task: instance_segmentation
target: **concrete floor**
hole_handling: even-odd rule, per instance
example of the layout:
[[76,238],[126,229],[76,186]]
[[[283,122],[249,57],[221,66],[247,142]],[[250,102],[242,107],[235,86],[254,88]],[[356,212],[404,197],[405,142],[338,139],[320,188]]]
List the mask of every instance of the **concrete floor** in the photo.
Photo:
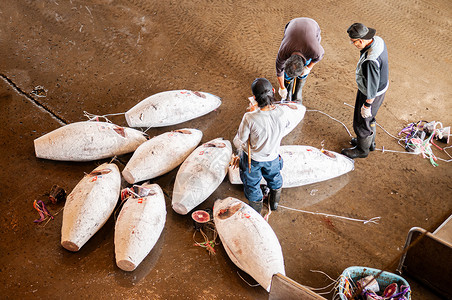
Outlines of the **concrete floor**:
[[[223,103],[217,110],[203,117],[172,127],[149,129],[149,136],[184,127],[198,128],[204,132],[203,142],[219,137],[232,140],[245,110],[252,80],[257,77],[268,77],[275,85],[274,62],[285,24],[292,18],[306,16],[316,19],[322,29],[322,44],[326,51],[325,58],[316,66],[307,82],[304,93],[308,111],[303,121],[282,143],[321,147],[338,152],[348,144],[349,135],[342,125],[315,110],[325,112],[351,128],[352,109],[343,103],[353,104],[355,93],[354,71],[359,53],[350,43],[345,31],[352,22],[362,22],[375,29],[387,42],[390,59],[390,88],[376,121],[394,136],[409,123],[421,120],[440,121],[446,126],[452,125],[452,94],[450,32],[452,4],[449,0],[366,1],[364,8],[362,1],[217,1],[156,1],[126,0],[62,1],[6,0],[0,2],[0,111],[1,115],[0,166],[0,210],[0,285],[3,299],[45,298],[210,299],[266,299],[268,294],[263,288],[249,286],[238,274],[250,282],[254,281],[232,264],[221,245],[216,246],[217,254],[211,257],[204,249],[193,246],[193,224],[189,217],[176,214],[171,208],[171,195],[177,169],[154,180],[166,193],[168,215],[165,228],[157,244],[136,271],[127,273],[115,266],[113,234],[114,222],[112,217],[78,253],[71,253],[59,246],[63,203],[48,206],[55,218],[44,225],[32,223],[39,217],[32,205],[34,200],[48,201],[48,192],[55,183],[70,192],[84,175],[106,160],[82,163],[49,161],[35,158],[33,140],[65,124],[85,120],[84,111],[98,115],[124,112],[146,97],[165,90],[186,89],[205,91],[222,97]],[[280,241],[284,256],[287,276],[309,287],[323,287],[332,282],[318,270],[336,279],[346,267],[358,265],[394,271],[409,229],[415,225],[433,231],[452,213],[452,164],[441,161],[436,168],[420,156],[376,151],[367,158],[355,160],[355,171],[336,179],[312,185],[284,190],[281,204],[292,208],[362,219],[381,217],[379,224],[365,224],[293,211],[282,208],[272,214],[269,221]],[[233,186],[226,180],[199,208],[211,207],[216,199],[231,196],[245,200],[240,186]],[[404,151],[394,139],[378,128],[376,147]],[[438,299],[438,295],[407,277],[412,287],[414,299]],[[108,118],[117,125],[126,125],[123,114]],[[47,91],[46,97],[38,97],[31,92],[40,85]],[[131,154],[118,158],[121,171]],[[448,159],[447,155],[434,148],[439,158]]]

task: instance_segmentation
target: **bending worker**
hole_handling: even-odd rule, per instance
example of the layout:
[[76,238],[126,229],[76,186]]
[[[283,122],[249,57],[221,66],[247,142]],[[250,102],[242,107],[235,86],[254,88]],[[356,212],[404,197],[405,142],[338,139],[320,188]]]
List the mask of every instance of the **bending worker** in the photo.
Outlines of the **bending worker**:
[[264,177],[270,190],[269,197],[270,209],[275,210],[280,200],[283,181],[280,171],[283,166],[283,161],[279,154],[279,149],[282,138],[289,132],[290,123],[281,107],[273,104],[275,100],[274,95],[274,90],[270,82],[264,78],[256,78],[251,86],[256,104],[250,106],[250,111],[245,113],[243,117],[237,133],[233,141],[240,154],[240,160],[239,164],[240,176],[244,186],[244,192],[250,206],[260,213],[263,206],[263,194],[259,184],[263,176]]
[[282,99],[302,103],[302,89],[306,82],[308,75],[316,63],[320,61],[324,55],[324,48],[320,45],[321,39],[321,31],[319,26],[315,20],[303,17],[291,20],[285,27],[284,35],[276,59],[276,73],[279,85],[279,94]]
[[360,58],[357,65],[355,75],[358,88],[355,102],[353,124],[353,129],[358,138],[353,138],[350,143],[354,146],[353,148],[343,149],[341,153],[351,158],[363,158],[367,157],[369,152],[375,150],[376,122],[375,116],[383,102],[389,83],[388,79],[389,75],[388,70],[388,55],[386,45],[382,38],[375,36],[376,30],[371,28],[367,28],[364,24],[358,23],[354,23],[348,28],[347,32],[350,38],[350,43],[360,50]]

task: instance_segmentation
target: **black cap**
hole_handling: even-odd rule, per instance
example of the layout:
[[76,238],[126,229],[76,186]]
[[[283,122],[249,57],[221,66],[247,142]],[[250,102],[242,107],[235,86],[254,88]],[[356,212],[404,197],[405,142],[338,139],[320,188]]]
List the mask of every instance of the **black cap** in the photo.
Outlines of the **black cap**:
[[254,96],[259,97],[263,95],[269,94],[270,92],[273,93],[273,88],[270,82],[265,78],[256,78],[253,82],[251,86],[252,91]]
[[360,23],[354,23],[347,29],[347,33],[348,33],[350,38],[353,39],[372,39],[377,31],[375,29],[366,27],[364,24]]

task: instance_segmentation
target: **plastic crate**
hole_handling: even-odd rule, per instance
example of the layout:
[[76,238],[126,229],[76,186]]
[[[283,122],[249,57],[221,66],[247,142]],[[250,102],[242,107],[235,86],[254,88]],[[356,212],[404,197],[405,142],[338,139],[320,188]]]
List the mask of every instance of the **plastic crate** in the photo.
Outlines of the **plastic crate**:
[[[349,300],[346,296],[346,291],[347,279],[353,281],[354,286],[356,286],[356,282],[360,279],[370,275],[377,276],[382,270],[366,267],[357,266],[353,266],[344,270],[340,277],[339,284],[338,294],[341,300]],[[400,287],[402,285],[410,287],[408,283],[405,279],[398,275],[389,272],[383,271],[376,279],[380,287],[380,291],[384,291],[387,286],[395,282]],[[405,297],[409,300],[411,299],[411,291],[408,291]]]

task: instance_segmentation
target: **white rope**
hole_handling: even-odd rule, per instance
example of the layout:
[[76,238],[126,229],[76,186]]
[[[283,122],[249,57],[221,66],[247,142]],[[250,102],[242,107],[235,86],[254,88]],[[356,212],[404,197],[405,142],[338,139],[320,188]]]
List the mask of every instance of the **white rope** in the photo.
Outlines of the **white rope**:
[[92,114],[86,111],[83,111],[85,117],[87,117],[89,121],[95,120],[96,119],[101,118],[105,119],[106,122],[111,123],[113,123],[106,117],[109,116],[123,115],[126,113],[118,113],[112,114],[98,115]]
[[376,122],[377,125],[386,133],[393,138],[397,140],[399,140],[401,139],[395,136],[390,133],[378,123]]
[[334,120],[338,122],[345,128],[351,138],[352,136],[352,135],[347,127],[344,123],[333,117],[319,110],[310,109],[305,111],[309,111],[318,112],[325,115]]
[[246,283],[251,287],[256,287],[260,285],[261,284],[257,284],[253,285],[248,282],[242,277],[238,271],[237,272],[238,276]]
[[354,108],[354,106],[349,104],[345,102],[343,104],[350,107]]
[[447,160],[442,158],[436,157],[438,161],[439,160],[445,162],[452,162],[452,159]]
[[136,197],[136,198],[140,198],[141,197],[130,188],[128,187],[124,189],[126,190]]
[[[382,130],[390,136],[397,140],[399,140],[401,139],[395,136],[390,133],[380,125],[381,124],[376,123]],[[354,106],[349,104],[345,102],[344,101],[344,105],[354,108]]]
[[[351,278],[350,272],[346,272],[348,273],[346,275],[342,274],[340,275],[338,281],[337,279],[337,284],[335,287],[335,291],[333,295],[333,300],[339,299],[340,300],[342,299],[340,291],[341,283],[341,281],[344,277],[344,280],[349,282],[351,290],[351,291],[349,292],[354,293],[354,291],[357,287],[356,285]],[[344,295],[343,292],[342,295]]]
[[150,129],[153,127],[151,126],[149,127],[145,130],[144,131],[145,133]]
[[264,217],[264,221],[265,219],[268,223],[269,222],[269,218],[272,213],[271,207],[270,204],[270,199],[269,194],[267,199],[268,201],[268,212]]
[[445,150],[447,149],[452,147],[452,146],[448,146],[441,149],[443,149],[443,150],[450,159],[448,160],[437,157],[438,160],[445,162],[451,162],[452,160],[452,156]]
[[110,165],[113,161],[118,161],[119,162],[119,160],[118,160],[116,155],[113,157],[112,158],[110,162],[109,161]]
[[295,211],[305,213],[316,215],[322,215],[327,217],[331,217],[343,219],[351,221],[361,222],[364,224],[370,223],[379,224],[378,222],[380,221],[381,217],[374,217],[370,219],[366,220],[352,218],[341,216],[329,214],[314,212],[307,211],[303,210],[296,209],[280,205],[278,206],[286,209]]
[[330,277],[329,275],[322,271],[316,270],[309,270],[312,272],[316,272],[320,273],[324,275],[332,281],[331,283],[324,287],[319,288],[315,288],[304,285],[307,288],[313,291],[319,291],[324,290],[332,286],[333,286],[333,288],[326,292],[317,292],[317,294],[321,295],[330,293],[335,289],[335,285],[337,284],[339,280],[338,279],[336,280]]
[[332,281],[335,282],[339,281],[337,280],[339,279],[334,279],[332,278],[326,273],[322,271],[318,270],[310,270],[311,272],[315,272],[320,273],[324,275]]
[[[328,291],[322,292],[316,292],[313,290],[316,294],[321,295],[325,295],[329,294],[336,289],[336,283],[334,282],[329,285],[332,286],[330,285],[334,286]],[[310,287],[306,286],[304,287],[306,287],[310,289]]]
[[381,148],[375,148],[375,150],[382,151],[383,153],[385,152],[389,152],[394,153],[405,154],[418,155],[421,153],[412,152],[402,151],[386,149],[383,147],[384,148],[379,149]]
[[121,115],[125,115],[125,112],[121,113],[117,113],[111,114],[102,115],[105,116],[114,116]]
[[[378,150],[383,152],[389,152],[401,154],[407,154],[418,155],[422,153],[418,152],[412,152],[400,151],[385,149],[383,146],[381,149],[377,148],[374,150]],[[399,145],[403,148],[406,148],[400,142],[404,140],[402,137],[402,139],[393,135],[390,133],[383,127],[378,123],[376,123],[383,131],[391,137],[397,140]],[[445,150],[448,148],[452,147],[452,146],[448,146],[443,148],[443,150],[450,159],[445,159],[435,156],[436,159],[445,162],[452,162],[452,156]],[[440,125],[442,129],[444,125],[440,122],[435,122],[434,129],[433,128],[434,132],[436,130],[436,126]],[[344,105],[354,108],[354,106],[344,102]]]

